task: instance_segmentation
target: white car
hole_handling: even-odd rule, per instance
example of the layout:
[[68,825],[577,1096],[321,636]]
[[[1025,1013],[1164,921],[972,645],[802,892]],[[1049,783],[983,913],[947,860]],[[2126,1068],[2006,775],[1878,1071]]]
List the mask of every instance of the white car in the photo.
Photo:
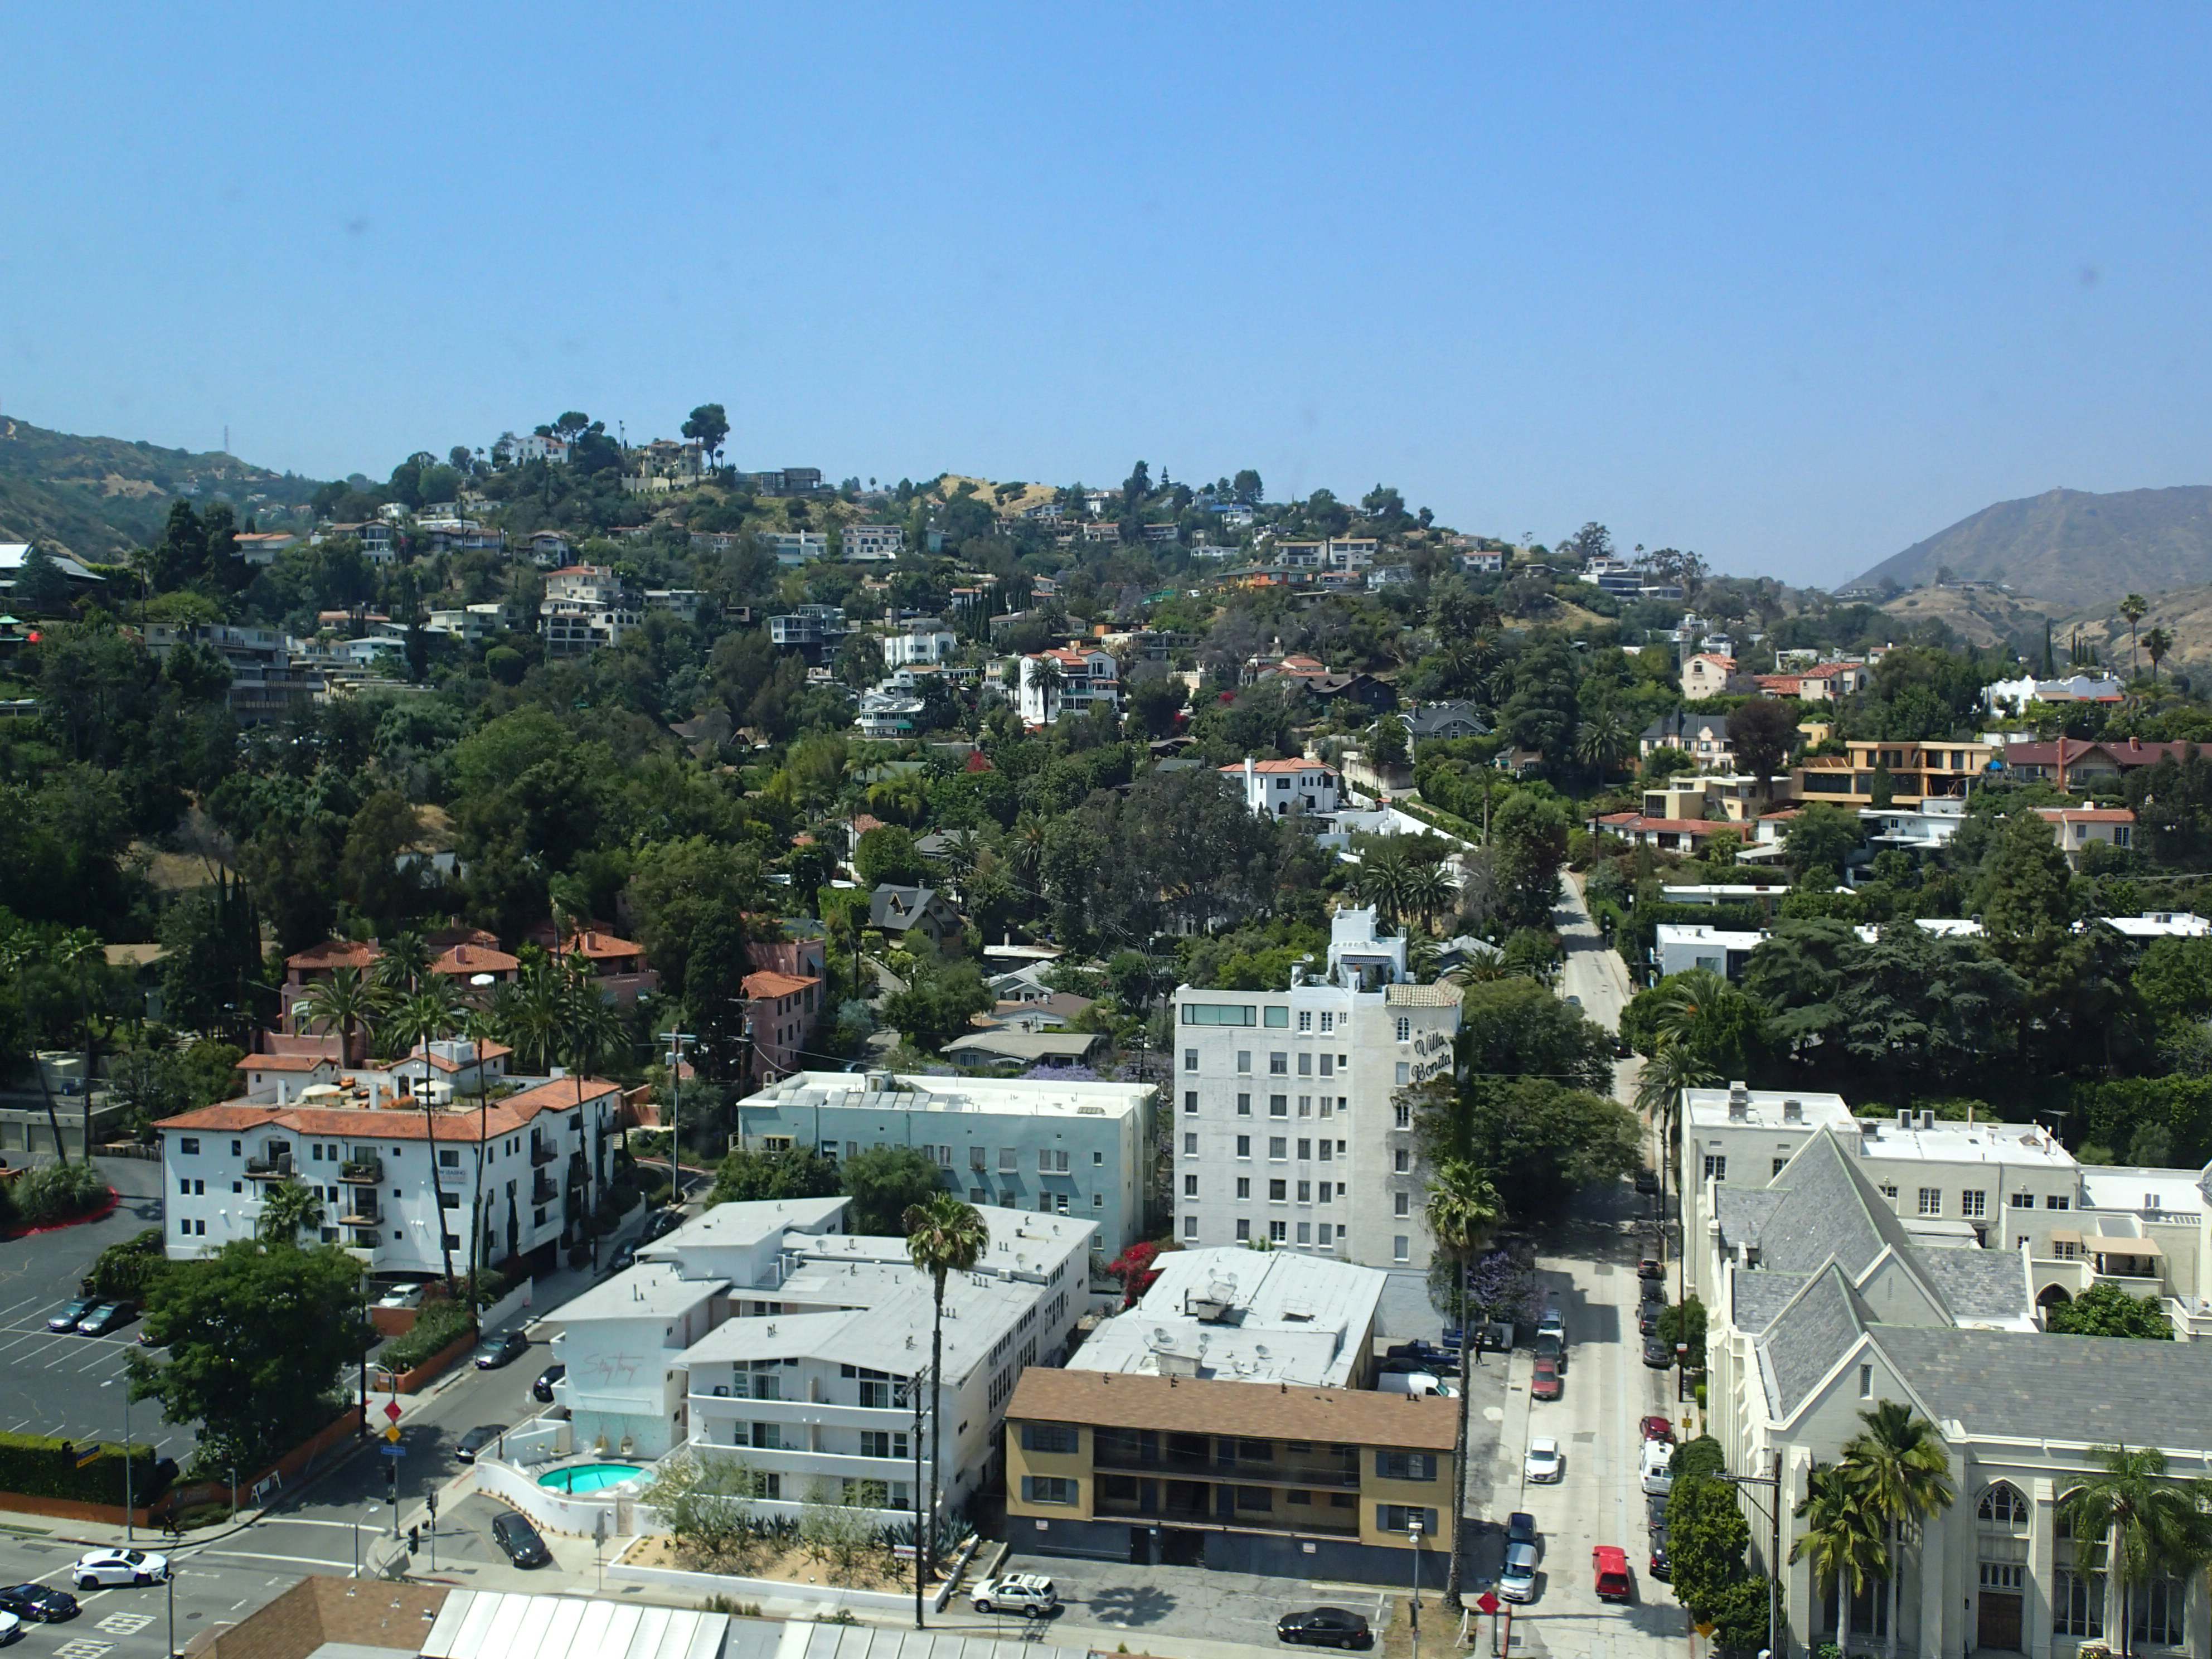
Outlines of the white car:
[[106,1548],[93,1550],[79,1557],[71,1568],[71,1578],[80,1589],[160,1583],[168,1578],[171,1565],[165,1555],[134,1549]]
[[21,1621],[18,1616],[11,1613],[0,1610],[0,1646],[13,1642],[21,1634]]
[[1524,1476],[1531,1483],[1555,1483],[1561,1480],[1563,1473],[1563,1458],[1558,1441],[1552,1437],[1540,1437],[1531,1440],[1524,1459]]
[[1671,1492],[1674,1480],[1671,1465],[1674,1448],[1669,1443],[1656,1441],[1645,1441],[1642,1450],[1639,1469],[1639,1484],[1642,1492],[1648,1496],[1665,1496]]
[[1498,1594],[1505,1600],[1516,1602],[1527,1602],[1534,1599],[1538,1571],[1538,1551],[1534,1544],[1518,1543],[1508,1546],[1504,1564],[1498,1585]]
[[1058,1610],[1060,1605],[1053,1580],[1040,1575],[1018,1573],[981,1582],[971,1593],[971,1604],[979,1613],[999,1610],[1018,1612],[1030,1618],[1045,1617]]

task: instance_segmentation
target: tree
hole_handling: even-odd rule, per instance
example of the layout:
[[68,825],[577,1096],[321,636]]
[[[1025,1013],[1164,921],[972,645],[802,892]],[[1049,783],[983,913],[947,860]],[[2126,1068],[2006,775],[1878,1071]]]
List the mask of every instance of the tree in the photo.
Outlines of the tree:
[[1577,758],[1602,782],[1613,775],[1624,757],[1633,750],[1636,737],[1620,714],[1609,707],[1598,708],[1582,721],[1576,732],[1575,749]]
[[996,1000],[973,963],[926,965],[904,990],[894,994],[884,1003],[884,1018],[921,1048],[935,1050],[968,1031],[971,1017],[991,1007]]
[[[1471,1403],[1470,1370],[1473,1340],[1466,1303],[1468,1273],[1474,1257],[1502,1216],[1503,1207],[1494,1188],[1479,1168],[1463,1160],[1451,1159],[1438,1164],[1431,1180],[1424,1215],[1432,1238],[1451,1260],[1456,1304],[1454,1309],[1462,1334],[1453,1477],[1455,1484],[1464,1485]],[[1465,1549],[1455,1528],[1445,1595],[1449,1606],[1460,1607]]]
[[2173,1328],[2155,1294],[2133,1297],[2119,1286],[2108,1283],[2098,1283],[2072,1299],[2049,1308],[2045,1318],[2045,1330],[2058,1334],[2158,1340],[2173,1340]]
[[2137,625],[2148,609],[2148,602],[2140,593],[2130,592],[2124,597],[2118,607],[2119,613],[2127,622],[2130,630],[2131,678],[2139,674],[2136,632]]
[[811,1148],[796,1146],[773,1152],[741,1148],[732,1151],[717,1168],[715,1182],[706,1200],[708,1208],[726,1202],[830,1196],[840,1192],[841,1182],[837,1163]]
[[1687,1352],[1680,1362],[1683,1370],[1695,1374],[1705,1370],[1707,1312],[1699,1299],[1691,1296],[1680,1304],[1668,1305],[1661,1311],[1656,1324],[1656,1334],[1670,1351],[1686,1347]]
[[295,1018],[309,1024],[322,1024],[336,1031],[341,1036],[341,1055],[345,1065],[360,1064],[355,1034],[372,1025],[382,1014],[387,1003],[386,994],[364,979],[359,969],[343,967],[333,969],[328,978],[313,981],[293,1006]]
[[1570,824],[1565,809],[1558,801],[1516,790],[1494,814],[1488,839],[1504,919],[1513,927],[1548,927],[1558,896],[1559,870],[1565,861]]
[[[1708,1474],[1677,1475],[1669,1494],[1666,1510],[1674,1594],[1695,1620],[1711,1620],[1723,1607],[1730,1588],[1745,1578],[1745,1553],[1749,1543],[1749,1528],[1734,1486]],[[1763,1637],[1766,1609],[1762,1583],[1758,1620]]]
[[1727,732],[1740,770],[1759,779],[1762,799],[1771,799],[1772,777],[1795,748],[1799,738],[1793,706],[1767,698],[1755,698],[1741,704],[1728,716]]
[[264,1185],[262,1211],[256,1225],[256,1237],[264,1244],[295,1246],[302,1231],[317,1235],[325,1222],[325,1205],[319,1190],[292,1178]]
[[945,1188],[945,1173],[931,1156],[915,1147],[880,1146],[863,1150],[842,1160],[839,1169],[843,1192],[853,1200],[849,1231],[864,1236],[892,1236],[902,1231],[901,1220],[907,1211],[927,1203],[930,1197]]
[[1403,722],[1394,714],[1385,714],[1376,721],[1370,732],[1370,758],[1376,768],[1387,773],[1403,766],[1407,757],[1407,732]]
[[663,1461],[641,1499],[658,1514],[678,1550],[707,1565],[714,1565],[741,1553],[756,1535],[751,1500],[761,1494],[761,1477],[739,1458],[720,1453],[707,1458],[686,1450]]
[[896,825],[880,825],[865,831],[860,836],[854,856],[854,867],[862,886],[871,890],[882,884],[911,885],[921,883],[927,870],[909,830]]
[[2161,1577],[2193,1581],[2212,1558],[2212,1481],[2168,1477],[2165,1454],[2157,1449],[2116,1446],[2096,1452],[2103,1470],[2059,1498],[2055,1518],[2075,1539],[2077,1548],[2091,1551],[2123,1597],[2120,1652],[2130,1654],[2136,1595]]
[[23,560],[10,596],[15,606],[35,616],[54,616],[66,613],[71,606],[72,591],[69,579],[43,543],[34,543]]
[[694,409],[681,428],[682,436],[696,442],[719,464],[720,454],[731,428],[724,406],[718,403],[703,404]]
[[1856,816],[1830,803],[1812,801],[1801,807],[1784,836],[1784,854],[1799,874],[1813,870],[1829,871],[1839,875],[1850,856],[1863,844],[1863,831]]
[[1408,1096],[1424,1153],[1433,1164],[1455,1157],[1471,1159],[1488,1172],[1500,1192],[1512,1192],[1516,1215],[1527,1221],[1544,1221],[1562,1212],[1583,1187],[1625,1176],[1641,1165],[1641,1127],[1631,1110],[1614,1101],[1543,1078],[1498,1079],[1472,1075],[1462,1068],[1459,1078],[1442,1077],[1415,1087]]
[[1948,1454],[1933,1424],[1912,1413],[1911,1407],[1883,1400],[1858,1415],[1863,1430],[1844,1444],[1841,1461],[1844,1479],[1870,1519],[1884,1528],[1883,1575],[1888,1602],[1887,1651],[1893,1656],[1898,1641],[1904,1531],[1954,1502]]
[[1792,1513],[1805,1527],[1791,1544],[1789,1561],[1809,1559],[1816,1583],[1826,1582],[1834,1584],[1839,1637],[1848,1624],[1850,1605],[1885,1571],[1884,1549],[1879,1522],[1872,1518],[1839,1466],[1829,1465],[1809,1471],[1806,1494]]
[[[988,1228],[980,1212],[950,1193],[939,1192],[925,1203],[909,1208],[902,1218],[912,1264],[931,1278],[933,1302],[931,1370],[928,1383],[933,1397],[929,1416],[930,1452],[926,1522],[917,1540],[917,1570],[920,1574],[933,1554],[939,1516],[941,1410],[936,1407],[945,1397],[942,1384],[942,1335],[945,1288],[950,1273],[971,1270],[989,1246]],[[921,1379],[911,1379],[909,1387],[921,1387]]]
[[1608,1034],[1578,1009],[1532,980],[1514,977],[1469,986],[1462,995],[1461,1030],[1455,1046],[1455,1066],[1462,1075],[1493,1078],[1546,1077],[1595,1094],[1611,1090],[1614,1061]]
[[361,1265],[335,1245],[304,1249],[240,1240],[205,1261],[173,1263],[149,1285],[143,1322],[152,1341],[167,1351],[167,1363],[156,1363],[141,1351],[128,1354],[132,1400],[159,1399],[168,1423],[201,1425],[194,1472],[258,1466],[325,1426],[342,1407],[334,1387],[368,1337],[360,1310]]
[[2155,626],[2143,635],[2141,642],[2142,651],[2151,658],[2154,683],[2157,680],[2160,665],[2172,649],[2175,642],[2173,636],[2161,626]]

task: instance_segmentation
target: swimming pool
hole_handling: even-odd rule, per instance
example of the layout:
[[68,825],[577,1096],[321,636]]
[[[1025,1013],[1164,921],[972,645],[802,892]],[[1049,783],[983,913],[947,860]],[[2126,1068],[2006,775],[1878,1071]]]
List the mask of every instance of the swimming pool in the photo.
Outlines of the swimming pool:
[[537,1478],[540,1486],[573,1495],[590,1493],[625,1481],[642,1473],[638,1466],[615,1463],[593,1463],[577,1465],[550,1471]]

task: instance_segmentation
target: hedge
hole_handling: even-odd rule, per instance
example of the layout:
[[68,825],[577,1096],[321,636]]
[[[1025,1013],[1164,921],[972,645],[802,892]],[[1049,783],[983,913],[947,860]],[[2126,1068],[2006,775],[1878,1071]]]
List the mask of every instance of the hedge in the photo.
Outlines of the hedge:
[[[0,1490],[27,1496],[121,1506],[126,1499],[125,1461],[120,1447],[100,1443],[92,1462],[79,1468],[75,1452],[64,1450],[70,1443],[52,1437],[0,1432]],[[142,1507],[159,1492],[155,1449],[143,1444],[131,1447],[128,1495]]]
[[161,1228],[148,1229],[129,1239],[103,1249],[82,1281],[83,1293],[107,1299],[128,1299],[143,1302],[152,1279],[167,1267],[164,1235]]
[[406,1371],[438,1352],[472,1328],[474,1322],[470,1311],[451,1301],[424,1301],[415,1326],[404,1334],[391,1340],[377,1356],[377,1363],[394,1371]]

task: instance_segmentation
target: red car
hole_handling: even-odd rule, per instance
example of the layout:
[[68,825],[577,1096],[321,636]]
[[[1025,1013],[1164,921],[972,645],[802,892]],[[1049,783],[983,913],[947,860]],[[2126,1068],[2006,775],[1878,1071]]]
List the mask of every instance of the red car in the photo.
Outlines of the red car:
[[1548,1358],[1539,1358],[1534,1363],[1531,1389],[1532,1399],[1542,1401],[1556,1401],[1563,1395],[1563,1383],[1557,1360]]
[[1675,1438],[1674,1429],[1669,1419],[1662,1415],[1650,1415],[1641,1419],[1641,1434],[1644,1440],[1673,1443]]

